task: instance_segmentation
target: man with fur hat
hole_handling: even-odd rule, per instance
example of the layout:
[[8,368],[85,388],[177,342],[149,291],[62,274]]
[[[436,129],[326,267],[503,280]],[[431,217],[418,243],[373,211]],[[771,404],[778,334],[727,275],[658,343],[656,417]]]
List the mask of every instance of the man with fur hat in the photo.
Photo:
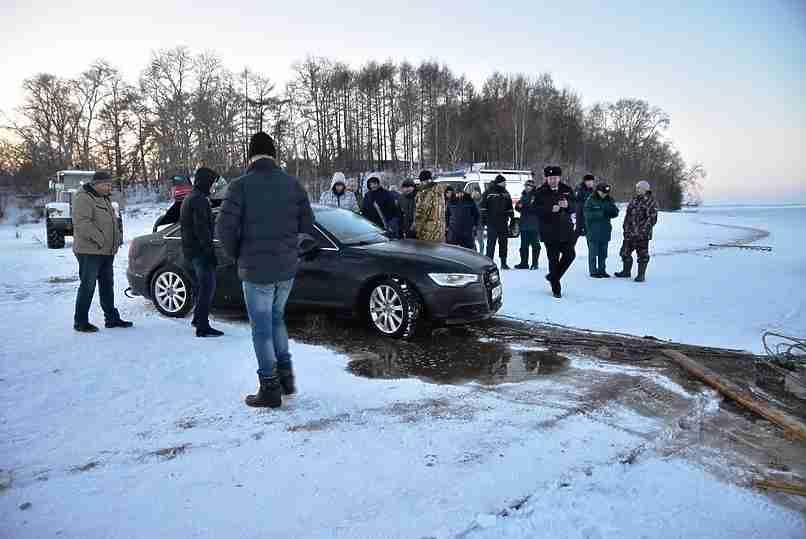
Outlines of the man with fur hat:
[[487,228],[487,248],[486,257],[494,259],[495,246],[498,242],[500,263],[501,270],[508,270],[507,259],[509,228],[510,219],[514,217],[514,211],[511,196],[505,187],[506,178],[499,173],[484,194],[480,205],[482,213],[486,216]]
[[575,210],[575,197],[572,188],[561,182],[562,171],[559,166],[548,166],[543,170],[546,181],[537,191],[537,203],[541,237],[546,247],[547,256],[549,260],[549,273],[546,277],[550,284],[554,297],[561,298],[561,279],[572,263],[576,256],[574,245],[576,238],[571,217]]
[[630,278],[633,263],[632,252],[637,251],[638,267],[638,273],[635,279],[636,282],[644,282],[647,267],[650,259],[649,248],[649,242],[652,238],[653,228],[657,224],[658,214],[657,203],[651,191],[650,184],[643,179],[636,184],[636,194],[628,205],[623,224],[623,242],[620,252],[623,263],[623,270],[614,275],[623,278]]
[[219,177],[218,173],[206,167],[201,167],[195,173],[192,193],[181,202],[180,219],[183,253],[185,261],[192,267],[196,278],[195,287],[196,304],[191,325],[196,327],[196,337],[217,337],[224,334],[220,331],[211,327],[209,323],[209,313],[216,286],[216,274],[217,260],[213,244],[214,222],[209,196],[212,185]]
[[290,395],[296,391],[287,331],[284,318],[286,304],[292,289],[299,262],[299,233],[314,234],[314,219],[307,193],[297,180],[278,167],[274,142],[267,133],[259,132],[251,137],[248,152],[248,167],[246,173],[229,184],[216,227],[216,233],[227,255],[236,260],[252,330],[253,343],[258,365],[259,391],[245,398],[247,406],[280,408],[283,394]]
[[433,182],[433,177],[430,170],[422,170],[419,176],[420,184],[415,199],[415,227],[417,239],[435,242],[444,242],[446,238],[446,201],[444,193],[445,186]]
[[99,290],[99,298],[104,315],[106,328],[132,328],[132,323],[121,319],[114,301],[114,277],[113,268],[114,258],[122,242],[122,234],[114,208],[110,199],[113,181],[112,175],[104,171],[97,171],[90,182],[83,185],[83,189],[74,195],[72,202],[72,214],[74,230],[73,251],[78,261],[80,282],[75,305],[74,328],[77,332],[88,333],[98,332],[98,328],[88,321],[89,312],[97,282]]
[[322,193],[319,202],[322,205],[344,209],[359,213],[359,207],[355,195],[351,191],[347,190],[345,175],[341,172],[337,172],[333,174],[330,189]]

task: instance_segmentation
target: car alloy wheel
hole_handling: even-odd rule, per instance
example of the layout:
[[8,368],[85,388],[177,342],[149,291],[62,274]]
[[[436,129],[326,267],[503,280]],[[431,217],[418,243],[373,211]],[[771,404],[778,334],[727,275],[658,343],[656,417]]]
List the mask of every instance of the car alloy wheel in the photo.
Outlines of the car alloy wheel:
[[415,335],[419,326],[422,309],[422,303],[419,295],[410,284],[398,278],[392,277],[374,284],[367,297],[366,306],[369,324],[375,331],[384,336],[395,338],[409,338]]
[[153,299],[156,305],[161,312],[169,316],[182,316],[188,312],[192,306],[192,301],[190,284],[184,276],[177,272],[172,270],[166,270],[161,272],[155,277],[153,285]]
[[389,285],[382,284],[373,289],[370,298],[370,314],[372,322],[378,330],[385,334],[392,335],[399,331],[403,324],[404,320],[404,307],[403,302],[399,294]]

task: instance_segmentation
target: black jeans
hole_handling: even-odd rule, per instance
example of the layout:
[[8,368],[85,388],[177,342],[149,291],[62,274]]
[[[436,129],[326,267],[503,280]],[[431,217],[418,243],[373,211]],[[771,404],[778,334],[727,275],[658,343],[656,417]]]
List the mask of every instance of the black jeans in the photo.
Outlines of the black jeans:
[[539,234],[537,230],[521,230],[521,239],[520,250],[521,264],[529,265],[529,251],[532,250],[532,266],[537,267],[539,256],[541,249],[539,241]]
[[196,280],[195,294],[196,298],[196,303],[193,318],[193,324],[199,329],[209,328],[209,314],[216,287],[216,268],[208,261],[201,257],[196,257],[192,259],[192,264]]
[[492,260],[494,257],[496,241],[498,243],[499,249],[499,257],[502,264],[506,264],[507,257],[508,237],[508,227],[504,226],[496,226],[488,224],[487,227],[487,241],[486,256]]
[[76,254],[79,266],[80,283],[76,300],[74,319],[74,324],[87,324],[89,310],[95,293],[96,283],[98,283],[100,304],[107,322],[117,320],[121,317],[114,305],[114,278],[113,267],[114,255],[98,255]]
[[546,243],[546,249],[549,262],[549,273],[551,280],[559,282],[568,269],[571,265],[576,256],[574,242],[562,242],[560,243]]

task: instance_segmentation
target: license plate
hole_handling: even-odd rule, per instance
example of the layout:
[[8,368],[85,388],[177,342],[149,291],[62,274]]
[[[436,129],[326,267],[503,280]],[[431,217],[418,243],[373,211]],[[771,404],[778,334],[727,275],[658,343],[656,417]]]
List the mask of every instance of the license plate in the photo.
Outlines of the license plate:
[[492,299],[494,302],[501,298],[502,294],[502,287],[503,286],[499,285],[492,289]]

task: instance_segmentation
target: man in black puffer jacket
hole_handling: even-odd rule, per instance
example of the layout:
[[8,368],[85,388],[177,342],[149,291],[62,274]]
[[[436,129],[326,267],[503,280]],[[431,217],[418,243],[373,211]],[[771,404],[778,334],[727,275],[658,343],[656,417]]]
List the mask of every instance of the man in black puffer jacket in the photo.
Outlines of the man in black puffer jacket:
[[216,228],[217,235],[226,253],[236,260],[251,323],[254,348],[257,357],[260,388],[257,394],[246,396],[246,405],[260,407],[280,407],[282,402],[281,393],[294,394],[295,388],[287,331],[284,319],[285,308],[299,263],[298,233],[313,234],[313,215],[307,194],[297,180],[277,166],[274,142],[267,134],[260,132],[251,137],[248,154],[249,162],[246,174],[232,181],[228,187]]
[[507,257],[509,222],[514,215],[513,205],[511,196],[504,186],[506,180],[504,176],[498,175],[484,194],[480,206],[481,210],[486,218],[488,235],[486,256],[492,260],[494,256],[496,241],[499,246],[499,256],[501,263],[501,269],[506,270],[510,269],[507,263]]
[[549,260],[549,273],[545,278],[550,282],[553,295],[558,298],[562,297],[560,280],[576,257],[574,246],[577,239],[571,218],[575,210],[575,199],[573,190],[567,185],[561,182],[562,169],[557,166],[548,166],[543,170],[547,182],[537,190],[537,205],[540,223],[540,235],[546,247],[547,256]]
[[470,249],[474,249],[474,232],[480,221],[480,215],[476,204],[468,193],[459,190],[452,198],[448,204],[446,212],[448,224],[447,239],[447,244],[458,245]]
[[224,333],[209,326],[209,312],[216,286],[216,273],[217,261],[213,244],[213,235],[214,223],[209,198],[211,187],[219,176],[215,171],[203,167],[196,170],[193,190],[189,196],[185,197],[181,205],[180,218],[183,253],[185,259],[192,267],[196,278],[195,289],[196,304],[191,325],[196,327],[196,337],[218,337]]

